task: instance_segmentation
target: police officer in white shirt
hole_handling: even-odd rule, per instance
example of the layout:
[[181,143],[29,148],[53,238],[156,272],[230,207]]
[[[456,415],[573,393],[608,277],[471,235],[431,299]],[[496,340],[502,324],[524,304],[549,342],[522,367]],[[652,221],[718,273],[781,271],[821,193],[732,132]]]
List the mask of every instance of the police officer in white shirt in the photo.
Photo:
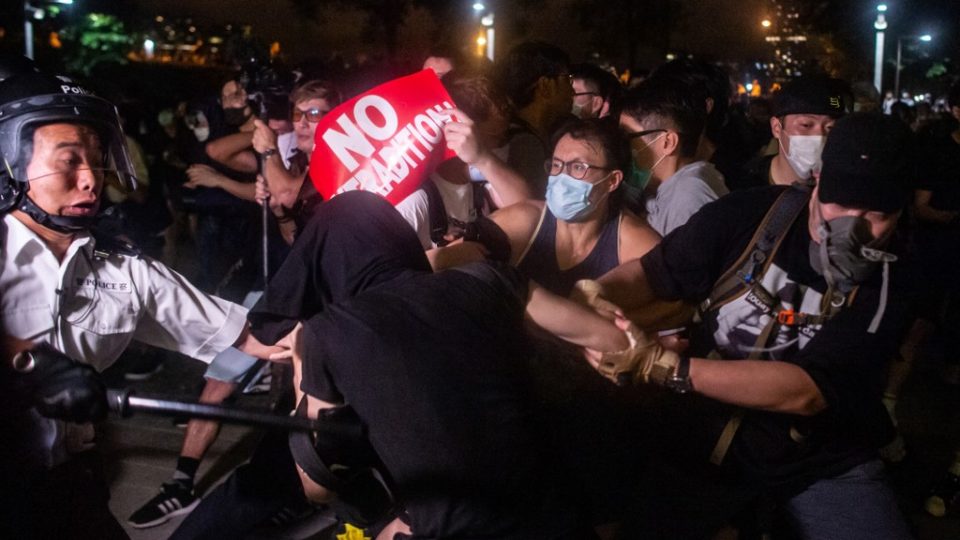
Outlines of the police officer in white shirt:
[[[2,332],[16,339],[46,344],[101,371],[111,365],[133,339],[208,362],[230,346],[266,359],[272,350],[256,341],[247,331],[245,308],[201,292],[178,274],[120,241],[100,238],[92,230],[98,219],[104,183],[115,182],[126,189],[136,185],[115,108],[67,78],[50,76],[29,68],[5,73],[0,60],[0,151],[4,163],[0,175],[0,307]],[[36,447],[27,460],[44,471],[33,492],[22,496],[34,498],[36,536],[113,538],[126,536],[106,508],[107,490],[90,457],[94,433],[91,424],[72,424],[36,417]]]

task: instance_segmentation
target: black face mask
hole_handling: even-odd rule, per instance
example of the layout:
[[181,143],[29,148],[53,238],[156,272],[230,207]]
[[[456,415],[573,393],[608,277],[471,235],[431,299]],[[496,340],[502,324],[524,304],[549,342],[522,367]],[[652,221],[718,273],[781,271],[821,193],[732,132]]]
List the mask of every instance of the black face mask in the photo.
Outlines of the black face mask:
[[246,106],[241,107],[231,108],[223,108],[225,123],[232,126],[239,126],[245,123],[251,114]]

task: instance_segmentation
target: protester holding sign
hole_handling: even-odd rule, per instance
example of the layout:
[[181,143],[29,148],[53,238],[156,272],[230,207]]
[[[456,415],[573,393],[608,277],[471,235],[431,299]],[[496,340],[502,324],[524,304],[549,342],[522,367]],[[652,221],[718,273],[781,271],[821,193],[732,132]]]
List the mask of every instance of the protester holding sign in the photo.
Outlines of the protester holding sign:
[[[397,205],[398,210],[417,232],[422,245],[431,259],[439,252],[431,249],[444,246],[461,238],[477,239],[480,232],[478,220],[501,206],[529,199],[532,195],[528,185],[518,173],[507,165],[491,150],[499,145],[507,126],[506,117],[491,83],[486,77],[453,72],[444,79],[444,84],[460,108],[451,111],[452,120],[442,127],[447,148],[456,152],[457,156],[446,160],[426,179],[418,190]],[[474,245],[445,251],[447,256],[458,251],[461,261],[483,259],[485,254]]]

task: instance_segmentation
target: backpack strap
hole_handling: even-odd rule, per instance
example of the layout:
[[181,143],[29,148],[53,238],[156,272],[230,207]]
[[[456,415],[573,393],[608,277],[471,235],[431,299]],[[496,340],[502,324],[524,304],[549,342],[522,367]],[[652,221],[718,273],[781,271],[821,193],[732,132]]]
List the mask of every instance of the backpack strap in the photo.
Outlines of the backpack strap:
[[811,193],[809,189],[801,186],[791,186],[781,194],[767,212],[754,235],[741,255],[716,282],[708,298],[700,306],[699,310],[701,314],[709,310],[715,310],[741,295],[760,281],[772,262],[775,254],[790,228],[807,204]]
[[439,247],[448,244],[444,238],[448,230],[448,217],[442,197],[437,186],[429,177],[421,186],[427,196],[430,238],[433,243]]

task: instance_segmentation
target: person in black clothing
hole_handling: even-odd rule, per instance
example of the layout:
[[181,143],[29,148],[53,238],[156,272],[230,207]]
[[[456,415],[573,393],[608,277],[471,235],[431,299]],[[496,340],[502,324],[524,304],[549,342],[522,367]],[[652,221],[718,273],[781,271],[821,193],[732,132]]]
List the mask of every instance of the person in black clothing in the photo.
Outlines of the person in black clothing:
[[[383,199],[363,191],[339,195],[321,207],[268,287],[269,296],[248,314],[257,334],[273,342],[285,337],[303,371],[300,386],[312,406],[348,403],[361,419],[402,510],[403,525],[409,538],[583,538],[553,486],[559,472],[545,470],[528,392],[530,384],[523,321],[524,305],[535,322],[582,346],[592,343],[611,351],[626,347],[625,337],[611,323],[524,280],[517,271],[494,263],[477,263],[433,274],[418,239],[396,211]],[[330,494],[301,473],[309,496],[326,501]]]
[[912,188],[912,133],[894,119],[877,115],[855,115],[838,121],[823,153],[823,168],[813,192],[803,187],[772,187],[733,194],[707,206],[642,259],[623,265],[600,280],[599,294],[632,313],[649,309],[659,300],[682,300],[700,307],[700,321],[692,333],[690,350],[682,356],[649,341],[645,355],[629,359],[591,356],[595,368],[615,381],[655,382],[676,392],[663,394],[661,407],[650,413],[656,440],[663,445],[647,470],[629,538],[707,538],[731,518],[757,501],[776,501],[794,532],[802,538],[910,538],[876,452],[891,436],[891,425],[881,402],[886,364],[904,331],[910,297],[906,261],[897,261],[896,226]]
[[542,198],[546,190],[547,176],[541,164],[549,157],[551,135],[560,122],[571,117],[574,93],[569,74],[569,56],[556,46],[541,42],[532,41],[519,44],[496,62],[494,69],[494,79],[507,99],[513,115],[506,137],[508,152],[506,162],[524,177],[530,185],[534,198]]

